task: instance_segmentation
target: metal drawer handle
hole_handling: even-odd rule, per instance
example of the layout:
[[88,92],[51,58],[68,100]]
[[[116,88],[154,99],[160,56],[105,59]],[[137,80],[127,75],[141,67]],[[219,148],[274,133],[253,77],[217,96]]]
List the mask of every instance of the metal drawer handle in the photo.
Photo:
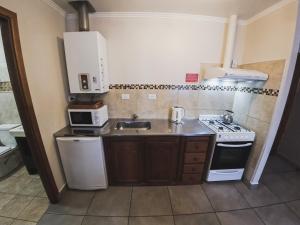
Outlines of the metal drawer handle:
[[234,145],[228,144],[218,143],[217,146],[224,147],[229,147],[236,148],[245,147],[252,146],[252,143],[248,143],[240,145]]

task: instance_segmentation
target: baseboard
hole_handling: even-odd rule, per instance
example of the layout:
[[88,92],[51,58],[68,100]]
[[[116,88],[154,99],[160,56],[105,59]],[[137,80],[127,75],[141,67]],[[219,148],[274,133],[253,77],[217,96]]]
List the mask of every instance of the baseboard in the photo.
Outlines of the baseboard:
[[67,187],[66,182],[59,190],[59,199],[61,199],[61,198],[66,191],[67,189]]
[[249,180],[245,179],[244,178],[243,183],[250,189],[257,189],[259,185],[258,183],[251,183]]

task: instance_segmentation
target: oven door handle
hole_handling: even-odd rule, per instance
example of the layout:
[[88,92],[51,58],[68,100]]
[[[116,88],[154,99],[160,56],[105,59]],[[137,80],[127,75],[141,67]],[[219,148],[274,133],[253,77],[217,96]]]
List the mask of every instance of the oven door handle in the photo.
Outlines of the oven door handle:
[[252,143],[248,143],[240,145],[236,145],[228,144],[218,143],[217,146],[222,147],[227,147],[236,148],[245,147],[252,146]]
[[242,172],[238,170],[235,171],[227,171],[229,172],[222,171],[224,172],[216,171],[210,171],[210,173],[217,174],[221,174],[225,175],[238,173]]

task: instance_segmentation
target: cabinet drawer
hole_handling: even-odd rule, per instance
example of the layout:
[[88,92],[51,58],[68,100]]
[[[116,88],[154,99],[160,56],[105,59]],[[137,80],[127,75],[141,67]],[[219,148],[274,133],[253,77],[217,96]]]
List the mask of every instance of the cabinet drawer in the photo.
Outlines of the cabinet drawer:
[[182,182],[185,184],[197,184],[201,183],[202,175],[203,174],[183,174],[182,178]]
[[186,137],[185,141],[186,140],[188,142],[199,142],[197,141],[209,142],[209,138],[211,137],[207,136],[199,137],[195,136],[197,137]]
[[199,173],[201,174],[203,170],[204,166],[204,164],[188,164],[184,165],[184,173]]
[[206,153],[185,153],[185,156],[184,163],[188,164],[203,163],[205,162],[206,157]]
[[186,142],[185,151],[188,152],[205,152],[207,151],[208,143],[209,142],[201,141],[197,142],[193,142],[189,141],[190,142]]

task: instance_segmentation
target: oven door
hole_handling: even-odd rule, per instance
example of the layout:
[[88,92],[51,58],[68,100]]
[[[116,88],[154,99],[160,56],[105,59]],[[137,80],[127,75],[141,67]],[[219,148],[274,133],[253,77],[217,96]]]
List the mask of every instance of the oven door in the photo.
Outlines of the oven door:
[[215,151],[214,152],[211,166],[210,170],[217,170],[232,169],[236,169],[245,168],[253,143],[251,142],[228,142],[224,143],[216,143]]
[[80,111],[70,110],[69,113],[70,122],[71,126],[93,126],[93,112],[89,111]]

